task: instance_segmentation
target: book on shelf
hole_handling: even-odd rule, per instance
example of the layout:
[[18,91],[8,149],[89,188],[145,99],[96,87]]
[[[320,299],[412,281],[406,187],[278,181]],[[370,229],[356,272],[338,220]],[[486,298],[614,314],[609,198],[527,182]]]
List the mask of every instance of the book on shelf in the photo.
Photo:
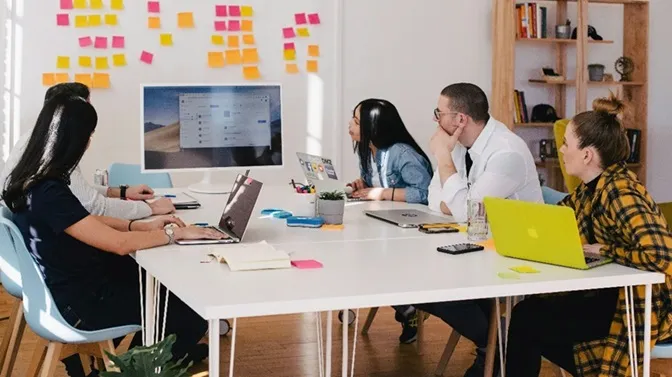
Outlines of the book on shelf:
[[514,90],[514,123],[528,123],[530,122],[529,118],[528,111],[525,99],[524,91]]
[[534,2],[527,2],[516,4],[516,22],[517,20],[516,35],[517,38],[524,38],[539,39],[548,38],[547,31],[548,27],[547,23],[548,13],[546,6],[541,6]]
[[640,163],[640,149],[641,131],[637,129],[632,129],[628,128],[626,131],[630,148],[630,154],[626,161],[628,163]]

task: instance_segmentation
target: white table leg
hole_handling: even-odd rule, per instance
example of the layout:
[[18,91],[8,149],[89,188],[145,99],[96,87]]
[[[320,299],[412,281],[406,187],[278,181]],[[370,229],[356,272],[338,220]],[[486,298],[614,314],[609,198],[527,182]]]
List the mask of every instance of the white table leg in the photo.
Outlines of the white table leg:
[[650,362],[651,356],[650,352],[651,338],[651,323],[652,301],[652,285],[648,283],[645,287],[645,314],[644,331],[643,370],[643,377],[650,377]]
[[145,345],[149,346],[154,344],[155,313],[156,309],[154,303],[155,303],[155,299],[154,295],[155,291],[155,281],[153,276],[146,271],[145,288],[145,303],[142,304],[145,306],[145,337],[144,341]]
[[342,347],[342,377],[347,377],[348,375],[348,333],[349,313],[349,309],[343,310],[342,329],[343,346]]
[[220,324],[218,318],[213,320],[209,320],[209,377],[218,377],[220,374],[219,368],[220,364],[219,355],[220,357],[220,337],[219,333],[220,329]]
[[326,348],[326,368],[325,377],[331,377],[332,359],[332,341],[333,319],[333,315],[332,311],[327,311],[327,325]]

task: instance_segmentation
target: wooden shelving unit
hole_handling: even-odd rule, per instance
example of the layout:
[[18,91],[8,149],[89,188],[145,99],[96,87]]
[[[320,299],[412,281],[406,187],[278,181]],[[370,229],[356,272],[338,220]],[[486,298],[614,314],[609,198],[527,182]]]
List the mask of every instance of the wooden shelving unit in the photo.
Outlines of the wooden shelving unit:
[[[515,88],[516,78],[516,60],[515,53],[517,44],[536,45],[548,45],[553,51],[555,59],[554,69],[563,77],[568,70],[567,48],[575,49],[576,61],[571,63],[576,68],[576,76],[557,82],[549,82],[533,77],[525,78],[531,86],[547,86],[554,96],[554,108],[560,118],[571,118],[574,114],[566,114],[567,100],[567,89],[572,88],[575,93],[575,112],[581,112],[591,109],[587,97],[588,87],[603,88],[606,96],[610,89],[619,94],[626,104],[627,110],[624,120],[624,127],[641,130],[639,163],[628,165],[645,183],[647,162],[648,94],[649,4],[649,0],[549,0],[535,1],[539,4],[550,4],[556,6],[556,19],[547,19],[548,37],[555,36],[555,25],[564,23],[568,14],[568,3],[576,3],[576,15],[577,39],[535,38],[518,38],[516,31],[517,27],[516,4],[525,1],[507,0],[493,0],[493,61],[491,107],[493,116],[513,128],[542,127],[549,130],[549,138],[553,138],[551,123],[514,123]],[[588,81],[587,54],[590,45],[599,44],[613,44],[612,40],[594,41],[588,37],[588,16],[591,4],[612,4],[623,7],[623,38],[623,55],[632,59],[635,69],[631,76],[633,81],[592,82]],[[566,190],[557,160],[537,163],[539,167],[547,170],[547,185],[559,190]],[[531,98],[526,98],[528,104],[536,102]]]

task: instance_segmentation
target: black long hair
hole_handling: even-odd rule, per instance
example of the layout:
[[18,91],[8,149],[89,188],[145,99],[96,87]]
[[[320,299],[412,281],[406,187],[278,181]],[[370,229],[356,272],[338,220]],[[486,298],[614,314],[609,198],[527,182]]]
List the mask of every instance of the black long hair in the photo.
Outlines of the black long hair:
[[403,122],[397,109],[393,104],[386,100],[373,98],[361,101],[353,111],[353,117],[358,106],[360,109],[360,141],[354,144],[354,149],[358,154],[363,171],[369,171],[371,156],[370,143],[379,149],[386,149],[397,143],[403,143],[410,146],[427,161],[430,174],[433,173],[430,160],[408,131]]
[[91,136],[97,125],[97,113],[91,104],[84,98],[67,93],[58,93],[46,102],[39,115],[35,126],[21,158],[8,177],[2,196],[7,206],[14,212],[25,208],[27,192],[36,184],[46,179],[57,179],[69,184],[71,173],[79,163],[88,145]]

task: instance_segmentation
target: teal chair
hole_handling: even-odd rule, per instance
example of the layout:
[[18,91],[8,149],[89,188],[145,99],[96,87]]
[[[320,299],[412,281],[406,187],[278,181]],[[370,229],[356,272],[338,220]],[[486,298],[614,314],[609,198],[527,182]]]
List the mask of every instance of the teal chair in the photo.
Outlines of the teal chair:
[[[38,361],[39,365],[31,366],[32,371],[42,369],[43,375],[53,375],[54,368],[60,359],[69,355],[61,353],[64,344],[85,345],[98,343],[101,352],[94,355],[103,358],[107,367],[111,367],[109,360],[103,350],[114,354],[116,351],[112,341],[140,331],[141,327],[137,325],[128,325],[93,331],[86,331],[74,328],[63,319],[45,283],[40,269],[27,249],[22,235],[11,218],[11,212],[3,210],[0,219],[0,232],[3,249],[2,254],[9,254],[12,250],[16,254],[21,278],[24,318],[30,329],[45,341],[37,345],[35,352],[39,355],[40,351],[43,357],[33,358]],[[46,357],[44,355],[46,345]]]
[[108,186],[115,187],[122,185],[134,185],[145,184],[153,188],[172,188],[173,186],[171,178],[168,173],[142,173],[139,165],[119,163],[113,163],[109,169],[109,181]]
[[569,194],[558,191],[546,186],[541,186],[543,199],[545,204],[557,204]]

